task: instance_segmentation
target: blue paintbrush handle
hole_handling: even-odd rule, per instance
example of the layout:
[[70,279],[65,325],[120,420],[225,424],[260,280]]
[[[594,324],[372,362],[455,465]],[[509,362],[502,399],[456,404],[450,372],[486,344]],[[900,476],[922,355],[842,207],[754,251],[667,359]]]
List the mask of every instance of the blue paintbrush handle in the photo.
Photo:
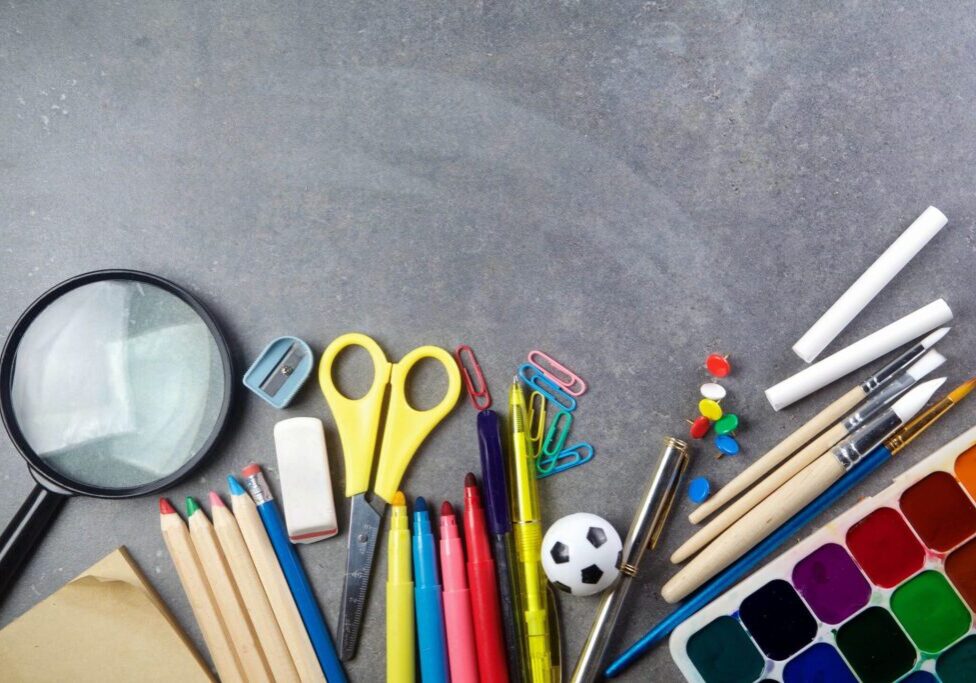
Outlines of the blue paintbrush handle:
[[605,671],[606,678],[613,678],[621,673],[657,643],[667,637],[675,628],[724,592],[778,548],[795,533],[888,460],[892,453],[882,445],[874,450],[848,473],[835,483],[812,502],[715,578],[686,599],[670,614],[616,659]]
[[273,499],[256,505],[296,604],[319,662],[329,683],[346,683],[347,679],[341,664],[332,638],[305,572],[301,565],[297,553],[287,537],[287,533],[276,504]]

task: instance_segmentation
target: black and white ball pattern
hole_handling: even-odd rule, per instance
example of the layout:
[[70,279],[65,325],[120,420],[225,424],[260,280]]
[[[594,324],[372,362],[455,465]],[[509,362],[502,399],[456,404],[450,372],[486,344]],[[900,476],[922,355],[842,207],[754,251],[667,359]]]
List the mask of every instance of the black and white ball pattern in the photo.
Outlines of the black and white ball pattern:
[[577,596],[593,595],[607,588],[616,578],[619,572],[617,568],[622,550],[622,543],[619,535],[609,522],[599,516],[588,513],[574,513],[558,520],[549,527],[542,541],[542,565],[548,579],[559,589]]

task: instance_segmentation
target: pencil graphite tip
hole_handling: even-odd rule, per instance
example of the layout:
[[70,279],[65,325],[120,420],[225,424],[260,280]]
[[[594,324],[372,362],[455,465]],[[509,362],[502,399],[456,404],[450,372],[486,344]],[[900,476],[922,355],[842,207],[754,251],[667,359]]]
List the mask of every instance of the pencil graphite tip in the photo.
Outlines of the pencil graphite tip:
[[238,481],[233,475],[228,475],[227,478],[228,487],[232,496],[236,496],[245,495],[245,490]]
[[394,495],[390,505],[397,507],[406,507],[406,500],[405,496],[402,491],[397,491]]
[[956,388],[948,395],[949,399],[955,403],[960,401],[968,395],[976,386],[976,377],[973,377]]
[[226,507],[224,503],[219,494],[214,491],[209,491],[209,499],[212,507],[217,507],[222,508]]
[[441,507],[440,512],[441,516],[454,516],[454,511],[453,507],[449,501],[443,501]]
[[477,486],[477,480],[474,474],[469,472],[465,475],[464,484],[465,488],[472,487]]
[[428,508],[425,498],[421,497],[417,497],[415,501],[414,506],[414,512],[427,512]]
[[176,514],[176,510],[169,501],[165,498],[159,498],[159,508],[160,514]]
[[947,326],[938,329],[931,333],[923,339],[922,344],[925,349],[929,348],[939,341],[947,334],[951,327]]
[[186,496],[186,513],[188,517],[191,516],[199,510],[200,510],[200,506],[197,500],[190,496]]

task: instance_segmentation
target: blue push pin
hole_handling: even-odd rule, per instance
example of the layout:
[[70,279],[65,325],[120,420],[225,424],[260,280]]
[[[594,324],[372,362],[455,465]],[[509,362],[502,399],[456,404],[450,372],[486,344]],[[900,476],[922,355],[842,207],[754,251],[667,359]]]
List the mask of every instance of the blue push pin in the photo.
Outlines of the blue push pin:
[[699,504],[708,499],[710,495],[710,482],[704,477],[697,477],[690,482],[688,492],[689,497],[692,502]]
[[723,434],[716,437],[714,441],[715,445],[720,452],[718,458],[726,456],[734,456],[740,453],[740,446],[734,437],[727,434]]

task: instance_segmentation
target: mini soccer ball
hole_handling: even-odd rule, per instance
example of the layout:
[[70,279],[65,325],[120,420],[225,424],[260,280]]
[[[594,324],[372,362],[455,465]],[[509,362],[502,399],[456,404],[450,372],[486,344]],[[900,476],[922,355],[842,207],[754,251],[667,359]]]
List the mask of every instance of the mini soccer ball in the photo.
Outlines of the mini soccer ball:
[[622,543],[618,534],[609,522],[596,515],[581,512],[566,516],[553,523],[546,532],[542,544],[542,566],[549,580],[558,588],[573,595],[582,596],[593,595],[607,588],[616,578],[619,572],[617,568],[622,550]]

